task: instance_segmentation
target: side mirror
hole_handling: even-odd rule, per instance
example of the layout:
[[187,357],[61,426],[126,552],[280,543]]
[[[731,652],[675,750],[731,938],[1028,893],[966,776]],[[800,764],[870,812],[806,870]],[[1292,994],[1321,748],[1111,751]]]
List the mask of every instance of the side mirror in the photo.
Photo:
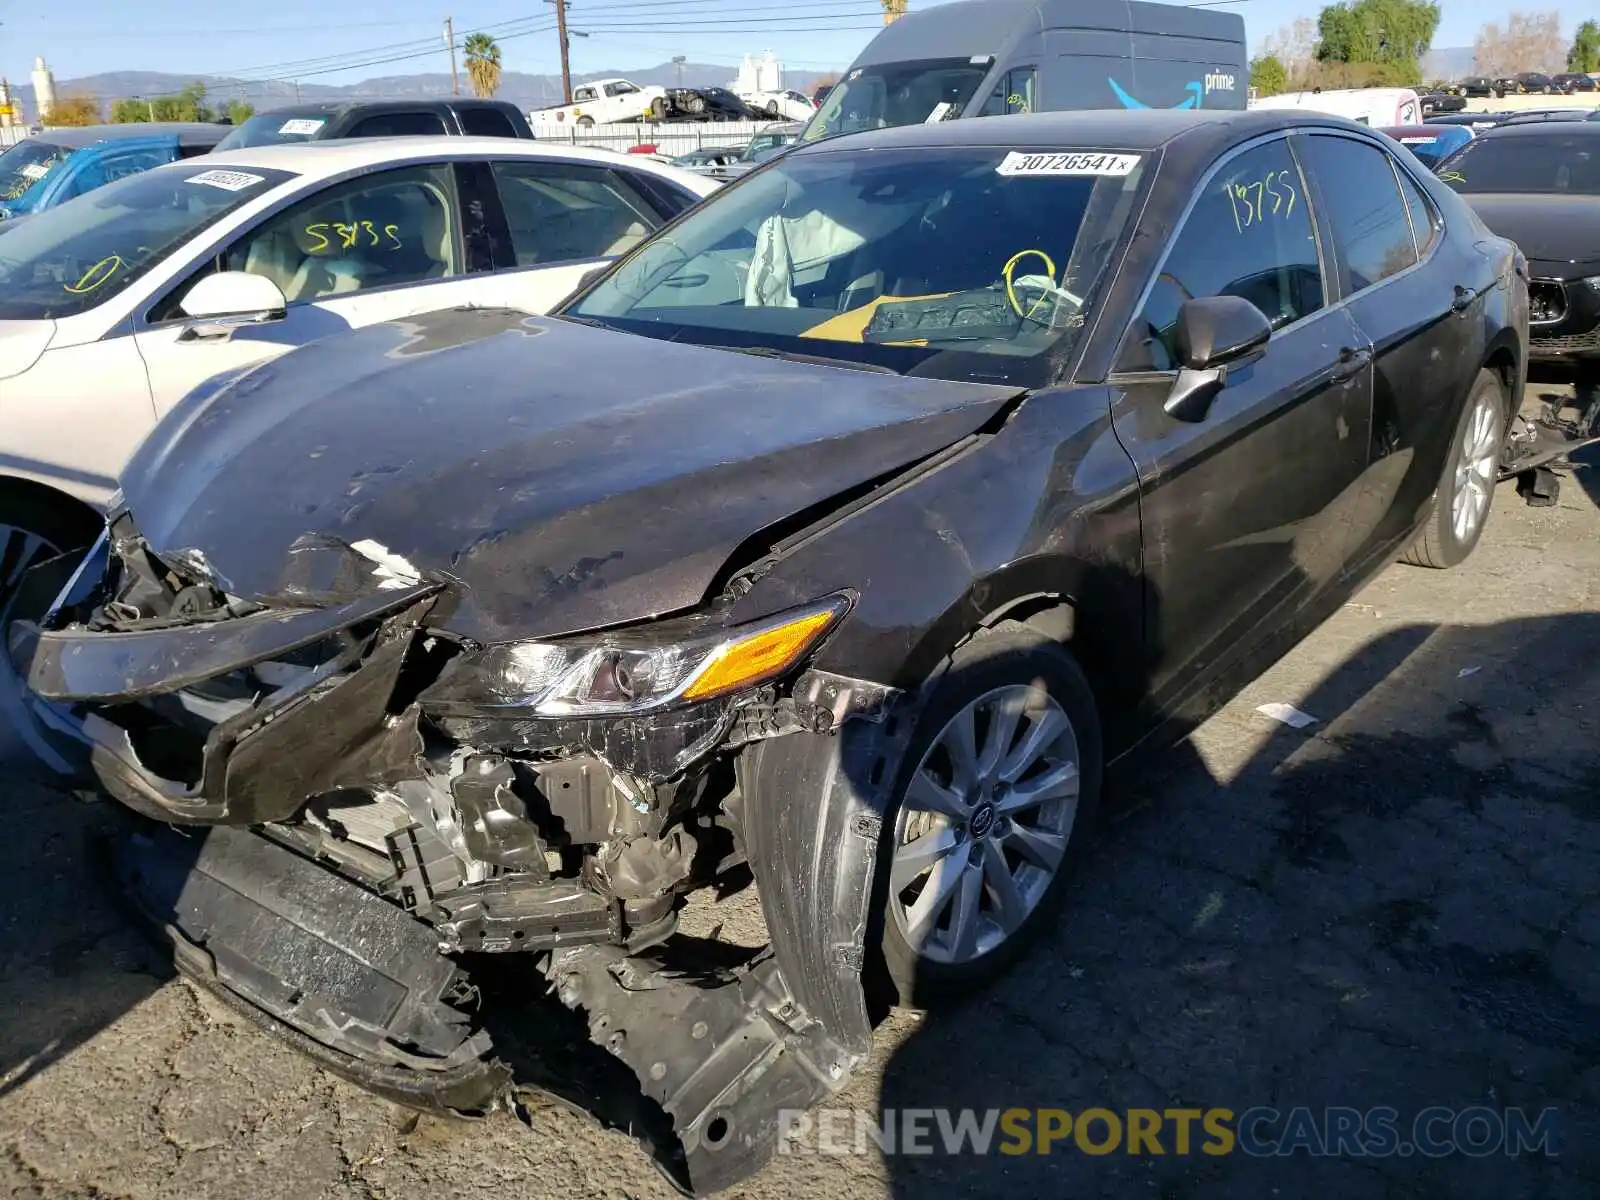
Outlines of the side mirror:
[[222,271],[207,276],[198,281],[183,297],[180,306],[185,316],[198,321],[208,321],[231,326],[274,320],[285,316],[287,301],[282,291],[272,280],[259,275],[238,271]]
[[1259,356],[1272,336],[1272,325],[1264,313],[1251,302],[1234,296],[1215,296],[1188,300],[1180,309],[1175,333],[1181,365],[1179,376],[1163,408],[1170,416],[1190,423],[1204,420],[1214,399],[1225,386],[1229,368],[1241,366]]

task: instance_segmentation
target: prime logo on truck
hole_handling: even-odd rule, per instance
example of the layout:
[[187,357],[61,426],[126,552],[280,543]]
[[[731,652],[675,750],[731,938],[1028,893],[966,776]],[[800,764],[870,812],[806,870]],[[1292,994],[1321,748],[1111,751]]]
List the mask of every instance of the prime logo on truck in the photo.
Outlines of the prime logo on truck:
[[1017,114],[1037,111],[1110,108],[1245,109],[1248,72],[1243,18],[1236,14],[1137,0],[960,0],[906,14],[877,35],[823,102],[802,140],[865,130],[966,117]]

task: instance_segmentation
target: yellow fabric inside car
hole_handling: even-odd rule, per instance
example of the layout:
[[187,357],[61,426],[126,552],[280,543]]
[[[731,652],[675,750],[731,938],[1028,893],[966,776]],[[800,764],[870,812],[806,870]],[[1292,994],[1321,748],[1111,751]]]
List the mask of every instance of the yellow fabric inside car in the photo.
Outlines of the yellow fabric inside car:
[[[910,296],[880,296],[853,310],[836,315],[804,331],[801,337],[859,344],[865,342],[865,331],[882,305],[944,299],[956,293],[939,293],[930,295]],[[925,338],[884,344],[911,346],[927,345]]]

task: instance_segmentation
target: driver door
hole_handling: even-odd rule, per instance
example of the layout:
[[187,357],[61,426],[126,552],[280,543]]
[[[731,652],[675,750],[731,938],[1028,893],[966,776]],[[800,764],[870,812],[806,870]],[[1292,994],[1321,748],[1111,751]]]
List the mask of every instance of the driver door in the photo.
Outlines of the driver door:
[[[1113,384],[1115,430],[1139,473],[1146,585],[1146,636],[1153,701],[1159,712],[1200,716],[1216,679],[1230,679],[1254,647],[1290,619],[1300,598],[1337,580],[1353,550],[1348,511],[1359,499],[1369,452],[1372,393],[1371,348],[1324,276],[1317,230],[1301,171],[1287,139],[1278,138],[1226,158],[1204,182],[1127,335]],[[1276,330],[1260,360],[1229,373],[1226,386],[1199,422],[1178,421],[1163,409],[1177,378],[1176,323],[1185,300],[1218,295],[1240,296],[1259,307]],[[1199,698],[1193,715],[1183,703]]]
[[[449,164],[424,164],[395,169],[333,184],[260,222],[159,301],[135,336],[157,412],[164,413],[198,385],[220,373],[252,366],[327,335],[464,303],[472,299],[462,239],[462,221]],[[287,301],[282,318],[214,333],[182,314],[181,298],[200,277],[217,269],[250,272],[273,280]]]

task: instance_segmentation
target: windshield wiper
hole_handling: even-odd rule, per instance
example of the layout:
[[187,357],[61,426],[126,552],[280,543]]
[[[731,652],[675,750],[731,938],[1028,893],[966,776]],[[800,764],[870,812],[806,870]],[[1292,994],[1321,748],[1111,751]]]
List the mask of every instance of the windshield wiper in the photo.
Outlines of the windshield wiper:
[[747,347],[706,344],[706,348],[756,356],[842,367],[862,371],[898,375],[902,373],[882,364],[868,363],[848,359],[778,350],[770,347]]

